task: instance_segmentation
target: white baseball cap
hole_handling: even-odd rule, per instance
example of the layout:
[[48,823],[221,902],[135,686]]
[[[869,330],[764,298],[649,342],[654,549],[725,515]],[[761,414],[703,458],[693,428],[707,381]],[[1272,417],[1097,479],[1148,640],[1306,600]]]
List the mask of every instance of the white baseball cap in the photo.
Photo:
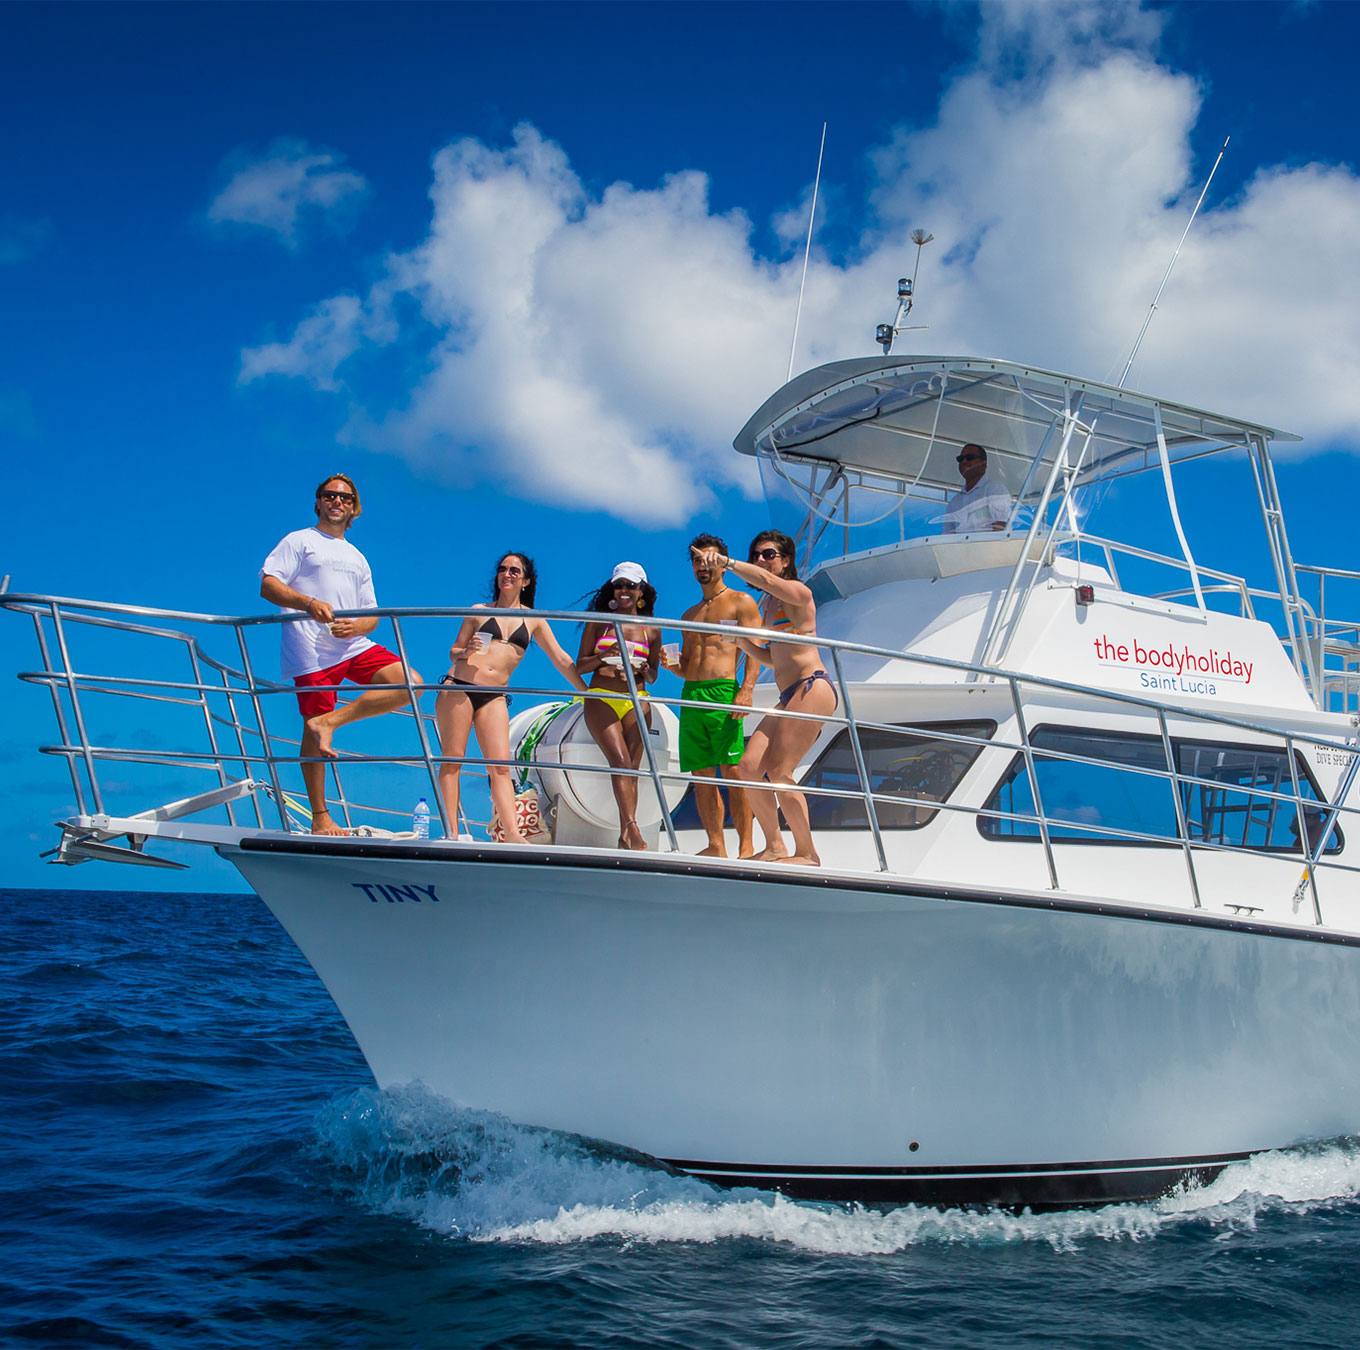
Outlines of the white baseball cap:
[[619,562],[613,570],[611,577],[611,582],[625,580],[640,585],[647,582],[647,576],[644,569],[639,564],[629,561]]

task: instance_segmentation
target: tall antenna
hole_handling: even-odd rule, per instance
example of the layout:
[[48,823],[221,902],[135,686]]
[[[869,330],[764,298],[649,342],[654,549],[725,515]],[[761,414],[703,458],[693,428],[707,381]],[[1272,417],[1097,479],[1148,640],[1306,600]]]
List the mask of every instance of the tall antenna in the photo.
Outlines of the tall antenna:
[[810,253],[825,142],[827,124],[824,120],[821,136],[811,207],[803,267],[788,368],[787,381],[792,379],[797,339]]
[[1123,388],[1142,342],[1158,307],[1158,303],[1174,268],[1177,259],[1207,193],[1210,185],[1229,143],[1229,136],[1223,144],[1197,201],[1155,296],[1149,311],[1134,345],[1117,386]]

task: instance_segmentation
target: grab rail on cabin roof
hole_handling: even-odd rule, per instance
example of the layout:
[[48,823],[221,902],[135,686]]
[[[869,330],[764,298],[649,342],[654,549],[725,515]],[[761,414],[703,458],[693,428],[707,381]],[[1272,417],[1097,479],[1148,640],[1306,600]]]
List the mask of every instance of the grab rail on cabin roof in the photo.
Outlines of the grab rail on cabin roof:
[[[1360,867],[1323,856],[1307,858],[1319,818],[1335,806],[1335,816],[1359,814],[1360,808],[1302,795],[1295,757],[1298,744],[1348,759],[1357,753],[1354,736],[1345,740],[1196,709],[1171,708],[1150,699],[937,657],[911,654],[826,638],[816,645],[829,653],[841,707],[828,718],[764,709],[765,714],[826,724],[846,733],[859,779],[854,790],[801,785],[804,794],[862,802],[880,872],[892,871],[877,810],[888,805],[1013,822],[1038,830],[1051,888],[1061,886],[1051,829],[1075,824],[1044,806],[1036,765],[1060,760],[1168,782],[1176,805],[1177,839],[1086,821],[1076,823],[1084,834],[1111,841],[1181,847],[1191,904],[1202,905],[1195,863],[1196,854],[1237,853],[1260,856],[1261,848],[1243,844],[1191,838],[1182,793],[1238,791],[1245,799],[1241,811],[1292,811],[1316,923],[1323,922],[1315,877],[1318,868],[1360,873]],[[281,770],[307,762],[298,754],[277,752],[275,745],[300,748],[300,741],[269,732],[264,709],[271,699],[295,693],[293,685],[254,675],[246,631],[306,619],[302,616],[225,617],[11,593],[0,595],[0,606],[32,616],[44,667],[21,674],[20,679],[49,687],[61,741],[40,749],[67,759],[79,816],[106,815],[97,766],[99,762],[202,769],[229,786],[228,767],[250,779],[262,765],[284,830],[293,828]],[[848,656],[863,656],[946,672],[966,672],[1004,693],[1016,727],[1016,739],[943,731],[929,725],[867,721],[855,709],[842,661]],[[979,753],[948,795],[951,800],[874,791],[862,740],[866,730],[908,735],[925,731],[932,739],[1022,757],[1035,810],[1018,812],[957,800],[965,783],[987,767],[982,787],[995,781],[1001,758]],[[1047,695],[1071,707],[1072,701],[1154,716],[1165,751],[1165,769],[1130,764],[1033,745],[1025,713]],[[1265,738],[1271,752],[1282,748],[1291,773],[1292,792],[1223,783],[1178,771],[1167,727],[1168,712],[1184,723],[1245,731]],[[207,751],[101,745],[91,740],[85,714],[86,700],[98,696],[180,705],[201,715]],[[73,626],[177,643],[188,657],[191,680],[171,680],[80,671],[72,662],[70,636]],[[562,768],[542,760],[495,761],[435,753],[429,732],[433,717],[402,713],[415,721],[420,753],[404,755],[343,754],[328,764],[340,817],[351,827],[357,813],[405,817],[405,810],[353,802],[345,793],[341,773],[372,765],[424,769],[447,835],[459,833],[445,818],[438,788],[438,766],[457,762],[481,771],[501,763],[517,768]],[[631,771],[596,765],[572,765],[569,772],[626,775],[651,781],[671,850],[680,851],[664,792],[665,782],[714,782],[661,767],[646,737],[647,765]],[[142,622],[146,619],[231,628],[236,635],[242,663],[238,668],[207,653],[196,635]],[[402,659],[409,654],[402,620],[461,620],[479,611],[463,608],[348,611],[391,619]],[[800,644],[787,634],[657,618],[652,623],[671,629]],[[528,612],[555,621],[611,621],[599,614],[541,610]],[[561,699],[562,690],[515,686],[516,695]],[[650,693],[648,700],[673,708],[710,706]],[[440,686],[407,681],[413,699]],[[265,828],[259,800],[251,796],[256,828]],[[641,694],[628,671],[629,698],[637,707]],[[224,803],[230,824],[241,826],[234,803]],[[863,685],[857,699],[873,696],[874,685]],[[824,749],[833,738],[824,734],[817,743]],[[50,628],[60,660],[54,664]]]

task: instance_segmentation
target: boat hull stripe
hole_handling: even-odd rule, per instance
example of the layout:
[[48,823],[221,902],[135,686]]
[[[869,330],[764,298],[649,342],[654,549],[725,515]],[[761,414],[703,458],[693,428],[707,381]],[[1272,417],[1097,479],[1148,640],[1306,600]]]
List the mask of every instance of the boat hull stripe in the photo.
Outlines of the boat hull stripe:
[[[710,863],[696,857],[655,853],[609,856],[537,850],[521,846],[442,843],[434,846],[328,837],[246,836],[239,843],[241,851],[305,856],[443,863],[473,862],[518,867],[582,868],[606,872],[667,873],[826,890],[836,890],[1099,915],[1159,923],[1265,935],[1273,938],[1360,947],[1360,935],[1310,927],[1298,927],[1212,914],[1199,910],[1175,911],[1047,893],[1003,892],[944,885],[893,875],[850,874],[768,864],[751,866],[729,861]],[[229,855],[230,845],[217,850]]]
[[1040,1211],[1155,1200],[1182,1185],[1208,1183],[1230,1164],[1245,1160],[1251,1154],[1241,1153],[1172,1160],[1149,1160],[1132,1163],[1017,1165],[1013,1167],[925,1168],[921,1169],[745,1166],[664,1159],[674,1169],[723,1188],[750,1187],[774,1189],[794,1200],[869,1204],[983,1207]]

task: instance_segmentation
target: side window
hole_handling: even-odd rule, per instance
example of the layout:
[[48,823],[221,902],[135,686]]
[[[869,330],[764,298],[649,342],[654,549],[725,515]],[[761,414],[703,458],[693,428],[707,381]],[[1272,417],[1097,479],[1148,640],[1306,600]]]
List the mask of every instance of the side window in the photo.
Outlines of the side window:
[[[1161,738],[1072,728],[1039,727],[1032,734],[1035,773],[1054,842],[1152,843],[1179,840],[1175,805]],[[1176,773],[1198,781],[1177,783],[1190,841],[1264,851],[1301,852],[1293,783],[1284,749],[1175,740]],[[982,809],[978,827],[985,837],[1015,840],[1041,838],[1030,777],[1023,758],[1018,754]],[[1319,805],[1305,810],[1305,828],[1314,842],[1326,819],[1317,789],[1301,756],[1295,756],[1300,796]],[[1325,852],[1339,853],[1345,841],[1338,827],[1332,833]],[[1125,831],[1145,838],[1124,840],[1107,831]],[[1058,758],[1044,751],[1083,757],[1087,763]],[[1020,819],[986,814],[990,811],[1007,813]]]
[[[958,785],[983,746],[949,736],[990,739],[997,725],[991,720],[917,725],[897,731],[878,728],[860,728],[860,740],[874,795],[915,799],[899,803],[876,801],[875,807],[880,829],[917,829],[929,823],[938,813],[935,808],[917,803],[944,802]],[[868,829],[868,818],[848,728],[835,735],[800,782],[803,786],[853,794],[842,797],[807,796],[811,826],[815,829]]]
[[[1298,812],[1293,800],[1294,785],[1284,749],[1178,741],[1175,746],[1178,772],[1201,781],[1180,785],[1190,840],[1241,848],[1301,852]],[[1319,795],[1302,758],[1295,754],[1299,794],[1307,801],[1319,802]],[[1304,809],[1305,828],[1314,843],[1326,816],[1320,807]],[[1333,830],[1325,852],[1338,853],[1343,845],[1339,828]]]
[[[1167,773],[1161,738],[1069,728],[1041,727],[1032,733],[1036,777],[1052,841],[1129,843],[1092,827],[1131,832],[1170,842],[1178,839],[1175,803]],[[984,836],[1000,839],[1040,839],[1032,784],[1022,755],[1017,755],[1006,775],[988,799],[978,825]],[[1090,762],[1080,763],[1043,754],[1044,750],[1083,757]],[[1013,819],[985,814],[989,809],[1031,819]]]

